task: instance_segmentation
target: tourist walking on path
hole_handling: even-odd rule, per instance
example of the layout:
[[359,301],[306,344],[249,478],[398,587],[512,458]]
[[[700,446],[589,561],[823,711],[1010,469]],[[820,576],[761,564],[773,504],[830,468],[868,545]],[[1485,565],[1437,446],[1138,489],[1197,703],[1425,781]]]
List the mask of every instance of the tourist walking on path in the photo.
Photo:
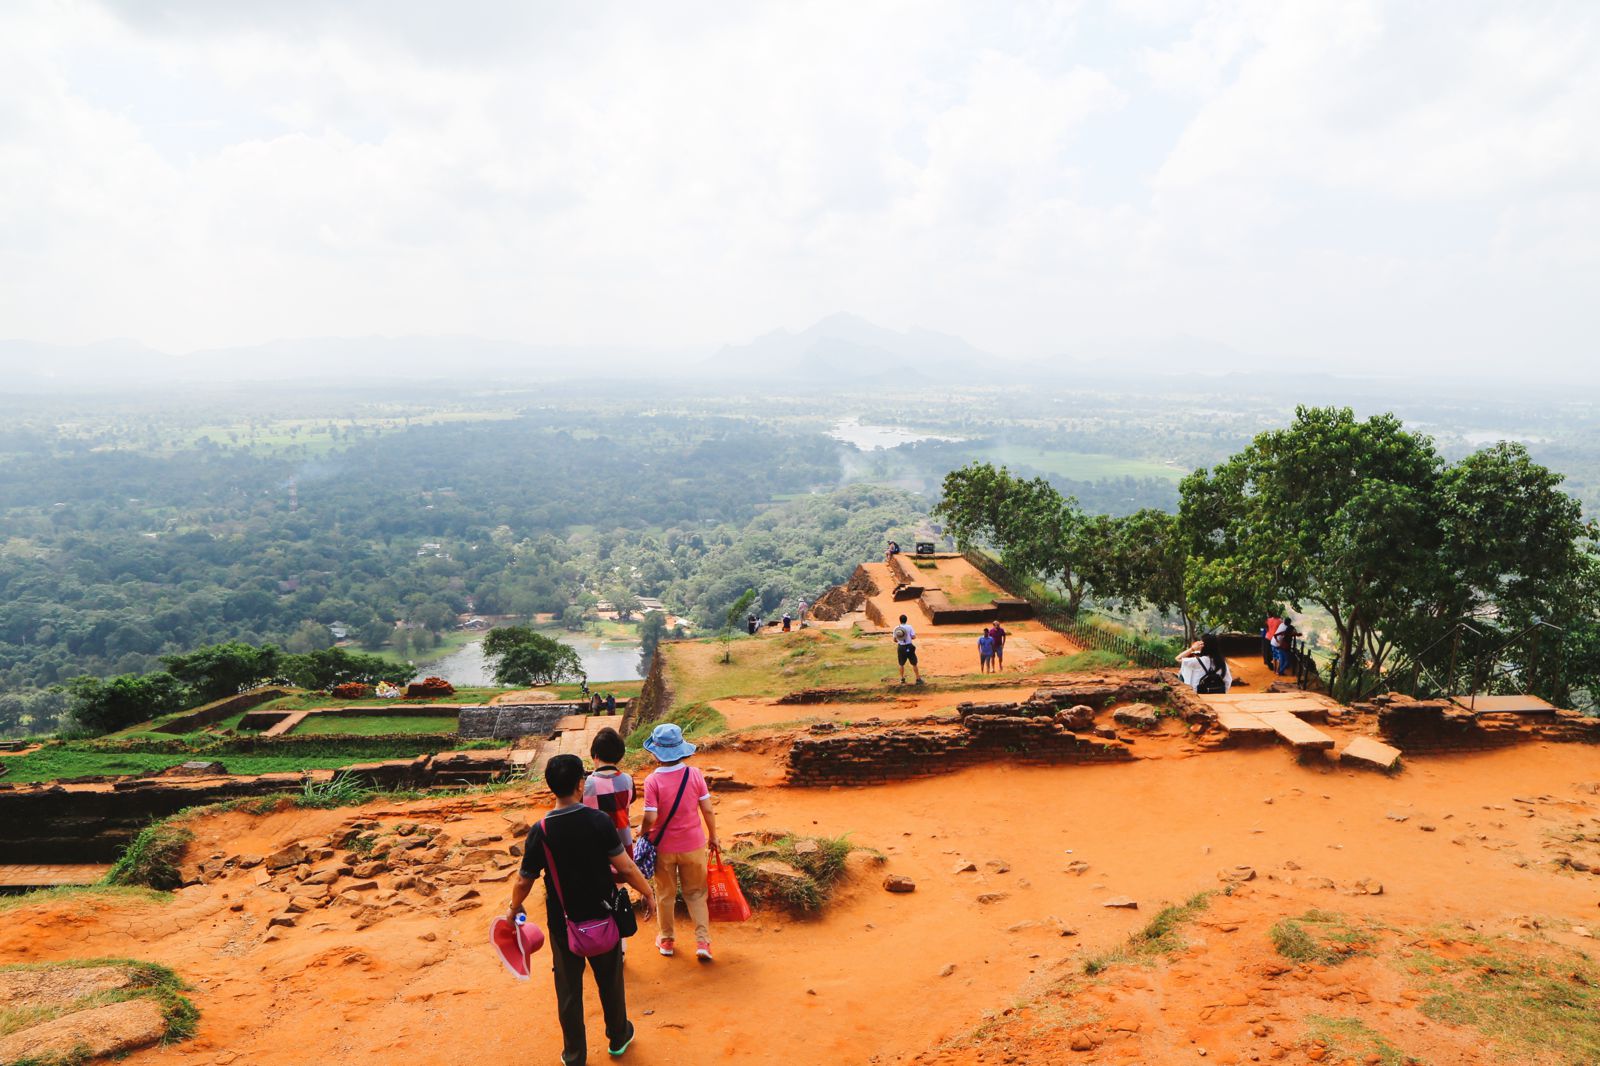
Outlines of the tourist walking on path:
[[592,969],[603,1012],[609,1053],[615,1057],[626,1051],[634,1038],[634,1027],[627,1017],[620,943],[602,954],[586,957],[571,950],[567,920],[582,923],[607,918],[616,891],[613,870],[641,895],[638,916],[648,919],[656,907],[656,894],[627,853],[611,819],[581,803],[585,775],[581,761],[576,755],[564,754],[551,758],[545,768],[545,782],[555,796],[558,806],[528,832],[519,876],[513,886],[507,917],[516,922],[535,879],[543,875],[546,882],[546,919],[559,1018],[564,1044],[561,1061],[568,1066],[582,1066],[587,1060],[582,984],[585,963]]
[[657,725],[643,746],[662,763],[646,780],[644,791],[644,814],[639,833],[656,847],[655,883],[658,896],[664,903],[659,912],[659,931],[656,943],[661,956],[675,955],[675,900],[680,891],[694,926],[697,959],[712,962],[707,881],[708,851],[720,854],[721,849],[709,789],[700,770],[683,762],[697,750],[695,745],[685,740],[678,724],[664,723]]
[[990,672],[994,648],[993,640],[986,629],[978,639],[978,646],[980,658],[980,672],[985,673]]
[[1233,679],[1218,638],[1213,634],[1207,634],[1177,656],[1181,681],[1201,694],[1226,694],[1232,686]]
[[616,698],[614,693],[607,693],[605,701],[605,707],[607,715],[614,715],[616,712]]
[[901,684],[905,684],[905,671],[908,663],[912,666],[917,684],[923,683],[917,658],[914,628],[908,623],[906,614],[899,615],[899,623],[894,629],[892,634],[897,650],[897,657]]

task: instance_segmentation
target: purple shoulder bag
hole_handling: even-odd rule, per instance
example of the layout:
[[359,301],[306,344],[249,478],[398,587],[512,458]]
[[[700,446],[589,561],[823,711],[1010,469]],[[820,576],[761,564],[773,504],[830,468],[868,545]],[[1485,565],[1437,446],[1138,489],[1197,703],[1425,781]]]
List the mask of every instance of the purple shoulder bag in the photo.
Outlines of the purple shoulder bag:
[[567,912],[553,856],[548,846],[546,823],[541,821],[541,843],[546,854],[549,883],[554,886],[558,902],[566,923],[568,946],[572,953],[584,957],[593,957],[602,955],[616,948],[620,941],[620,932],[614,915],[608,913],[604,918],[575,923]]

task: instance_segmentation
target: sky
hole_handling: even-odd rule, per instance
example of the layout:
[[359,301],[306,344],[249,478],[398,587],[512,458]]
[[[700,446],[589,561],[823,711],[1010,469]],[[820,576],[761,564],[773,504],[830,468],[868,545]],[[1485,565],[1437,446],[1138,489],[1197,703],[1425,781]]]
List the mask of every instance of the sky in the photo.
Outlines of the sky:
[[71,345],[122,337],[173,353],[302,337],[467,336],[530,344],[708,350],[840,312],[959,335],[985,351],[1030,360],[1109,357],[1155,348],[1291,371],[1557,374],[1595,364],[1600,301],[1600,3],[1467,0],[1108,0],[1058,3],[826,2],[648,4],[401,0],[9,0],[0,7],[0,337]]

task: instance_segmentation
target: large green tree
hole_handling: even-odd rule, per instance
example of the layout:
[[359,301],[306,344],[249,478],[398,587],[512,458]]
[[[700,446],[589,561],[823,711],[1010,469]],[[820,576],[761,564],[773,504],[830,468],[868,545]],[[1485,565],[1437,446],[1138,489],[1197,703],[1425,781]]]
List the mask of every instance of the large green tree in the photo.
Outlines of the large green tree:
[[279,649],[273,644],[254,646],[237,640],[197,648],[189,653],[162,656],[161,661],[172,675],[191,687],[200,702],[207,702],[236,694],[276,674],[279,667]]
[[1350,409],[1299,408],[1291,426],[1265,433],[1218,468],[1196,472],[1183,482],[1179,526],[1191,554],[1186,566],[1186,596],[1208,623],[1255,629],[1266,607],[1279,600],[1319,607],[1329,615],[1338,638],[1334,693],[1343,697],[1399,674],[1428,672],[1443,687],[1456,682],[1439,676],[1439,662],[1458,649],[1453,633],[1483,633],[1474,654],[1516,659],[1519,634],[1550,610],[1578,609],[1576,591],[1590,564],[1594,529],[1582,519],[1577,503],[1559,490],[1560,478],[1531,460],[1520,446],[1501,444],[1447,466],[1428,437],[1407,431],[1393,414],[1358,420]]
[[578,652],[570,646],[525,627],[511,626],[492,629],[483,640],[483,655],[491,664],[496,682],[503,685],[530,686],[577,680],[586,676]]

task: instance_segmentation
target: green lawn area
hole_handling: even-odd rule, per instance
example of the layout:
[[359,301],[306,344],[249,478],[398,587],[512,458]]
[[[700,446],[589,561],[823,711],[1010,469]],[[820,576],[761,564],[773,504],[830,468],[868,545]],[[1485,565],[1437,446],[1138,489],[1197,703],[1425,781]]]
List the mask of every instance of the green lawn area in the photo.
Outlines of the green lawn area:
[[954,586],[946,590],[946,595],[951,605],[961,607],[991,604],[997,594],[984,578],[977,575],[964,575]]
[[434,703],[465,704],[487,703],[490,699],[508,690],[500,687],[467,687],[458,688],[454,695],[435,699],[405,700],[388,700],[376,698],[345,701],[314,693],[304,693],[284,697],[262,705],[260,709],[283,710],[307,710],[333,706],[394,706],[421,705]]
[[457,716],[451,715],[413,717],[407,716],[370,716],[315,714],[307,717],[293,731],[294,735],[356,735],[429,734],[450,734],[456,731],[458,723]]
[[8,783],[25,783],[97,775],[138,774],[155,773],[194,759],[220,762],[229,773],[254,774],[320,769],[334,769],[351,764],[398,757],[389,752],[364,753],[355,745],[347,750],[333,755],[292,754],[276,755],[252,755],[232,754],[214,755],[102,753],[59,748],[46,748],[32,754],[4,760],[9,771],[2,780]]
[[436,647],[424,650],[414,649],[403,657],[387,646],[373,647],[357,644],[351,649],[362,654],[375,655],[392,662],[401,663],[409,660],[418,666],[418,679],[427,675],[427,666],[447,657],[466,645],[482,639],[482,631],[459,630],[442,634],[440,644]]
[[982,459],[1012,467],[1027,467],[1037,471],[1083,481],[1091,481],[1124,477],[1165,479],[1174,482],[1181,480],[1189,472],[1152,460],[1127,458],[1101,454],[1049,450],[1025,445],[1008,444],[991,447],[982,453]]
[[[619,699],[637,697],[642,689],[643,679],[629,681],[597,682],[591,685],[591,692],[612,693]],[[576,684],[556,684],[541,687],[547,690],[555,692],[559,700],[579,700],[585,698],[580,686]]]

